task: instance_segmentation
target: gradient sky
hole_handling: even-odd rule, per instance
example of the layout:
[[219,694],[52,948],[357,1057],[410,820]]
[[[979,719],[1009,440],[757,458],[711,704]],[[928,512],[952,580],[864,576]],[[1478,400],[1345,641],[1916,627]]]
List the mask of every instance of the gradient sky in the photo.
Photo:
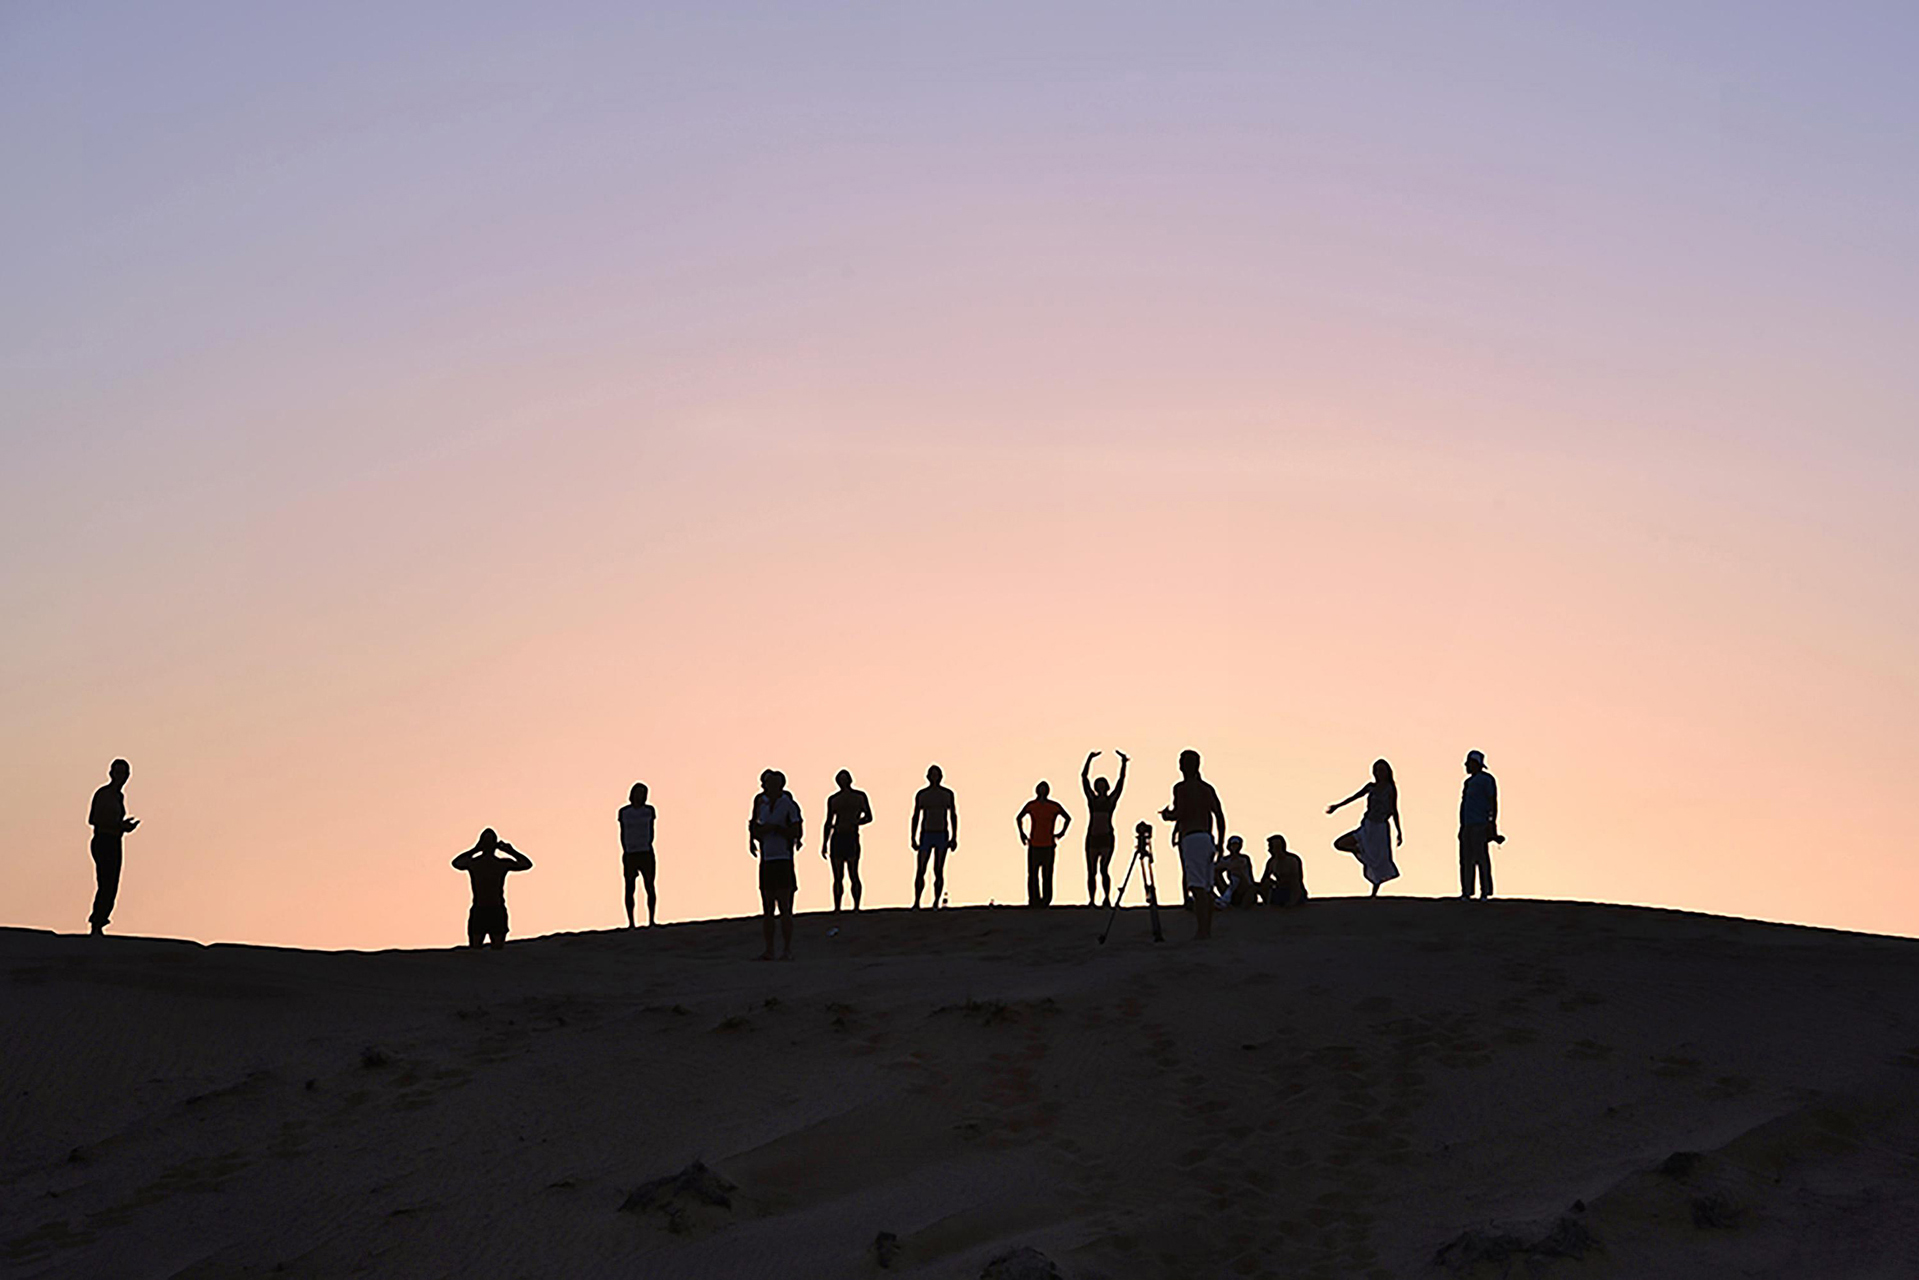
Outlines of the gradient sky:
[[[926,763],[941,762],[962,806],[955,902],[1023,897],[1014,814],[1041,776],[1083,817],[1075,777],[1085,750],[1126,747],[1137,762],[1121,822],[1163,805],[1181,746],[1202,749],[1236,831],[1289,834],[1319,895],[1364,890],[1324,811],[1385,755],[1399,768],[1408,837],[1393,893],[1454,893],[1460,756],[1484,748],[1505,796],[1502,892],[1662,905],[1916,935],[1919,881],[1904,809],[1914,776],[1919,620],[1919,13],[1909,4],[1242,4],[444,5],[8,4],[0,21],[0,922],[77,931],[89,906],[86,801],[115,754],[134,761],[120,931],[340,948],[458,942],[467,889],[446,862],[491,823],[538,863],[509,886],[516,934],[610,926],[620,918],[616,809],[639,778],[659,805],[662,916],[676,920],[756,909],[743,823],[760,768],[783,767],[811,821],[842,764],[873,794],[868,901],[909,899],[908,808]],[[802,909],[828,902],[828,875],[811,842],[800,863]]]

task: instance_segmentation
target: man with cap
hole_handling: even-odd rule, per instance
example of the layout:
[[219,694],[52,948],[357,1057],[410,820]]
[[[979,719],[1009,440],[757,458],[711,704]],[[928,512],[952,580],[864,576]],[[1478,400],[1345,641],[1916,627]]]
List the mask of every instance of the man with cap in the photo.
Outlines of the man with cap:
[[1477,878],[1480,899],[1489,899],[1493,894],[1493,881],[1490,859],[1490,844],[1505,842],[1497,829],[1498,800],[1496,780],[1485,768],[1484,753],[1472,749],[1465,759],[1466,778],[1460,807],[1459,847],[1462,900],[1472,900]]

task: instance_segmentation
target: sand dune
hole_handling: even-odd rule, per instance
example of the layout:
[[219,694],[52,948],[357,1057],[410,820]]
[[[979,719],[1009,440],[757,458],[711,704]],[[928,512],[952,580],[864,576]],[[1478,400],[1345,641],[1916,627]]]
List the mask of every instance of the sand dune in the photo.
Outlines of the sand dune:
[[1102,950],[1092,913],[996,909],[801,917],[798,962],[756,965],[753,920],[538,938],[495,952],[325,953],[0,930],[6,1050],[0,1069],[0,1266],[22,1276],[971,1276],[1019,1245],[1040,1250],[1067,1276],[1913,1276],[1919,1266],[1919,943],[1638,909],[1540,902],[1320,901],[1295,914],[1228,914],[1208,947],[1176,912],[1162,947],[1131,912]]

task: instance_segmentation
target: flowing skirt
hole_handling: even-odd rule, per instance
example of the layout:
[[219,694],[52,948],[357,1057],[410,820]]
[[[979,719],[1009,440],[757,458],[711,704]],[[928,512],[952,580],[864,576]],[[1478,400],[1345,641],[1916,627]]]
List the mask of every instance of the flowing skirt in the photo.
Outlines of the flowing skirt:
[[1391,829],[1388,822],[1366,820],[1354,831],[1348,833],[1335,842],[1335,847],[1354,854],[1361,865],[1364,876],[1369,883],[1377,886],[1397,878],[1400,874],[1392,855]]

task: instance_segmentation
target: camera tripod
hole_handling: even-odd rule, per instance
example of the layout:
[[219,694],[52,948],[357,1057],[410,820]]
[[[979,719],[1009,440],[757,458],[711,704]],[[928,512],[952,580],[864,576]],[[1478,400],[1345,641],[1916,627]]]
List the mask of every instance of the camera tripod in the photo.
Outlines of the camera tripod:
[[1152,826],[1143,820],[1136,827],[1136,848],[1115,898],[1105,927],[1097,939],[1102,946],[1109,936],[1135,867],[1139,867],[1149,910],[1153,939],[1156,943],[1164,940],[1160,919],[1153,869],[1153,856],[1151,848]]

